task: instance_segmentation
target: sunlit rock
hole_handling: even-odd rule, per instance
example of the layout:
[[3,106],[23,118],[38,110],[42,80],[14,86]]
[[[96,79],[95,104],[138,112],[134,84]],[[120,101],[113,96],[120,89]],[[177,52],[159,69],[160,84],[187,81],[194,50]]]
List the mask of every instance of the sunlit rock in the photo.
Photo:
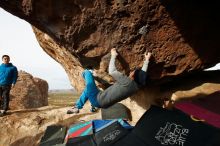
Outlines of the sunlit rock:
[[10,106],[9,108],[13,110],[22,109],[35,108],[45,106],[49,105],[48,104],[48,83],[44,80],[37,78],[34,77],[30,74],[23,71],[19,71],[18,78],[17,82],[14,88],[12,88],[10,98],[11,96]]

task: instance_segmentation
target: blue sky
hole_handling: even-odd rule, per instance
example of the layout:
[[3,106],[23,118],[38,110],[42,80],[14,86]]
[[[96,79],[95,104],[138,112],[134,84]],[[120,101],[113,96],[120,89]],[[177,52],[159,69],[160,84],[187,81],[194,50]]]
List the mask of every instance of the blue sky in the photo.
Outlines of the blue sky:
[[69,89],[74,88],[70,84],[67,75],[61,65],[54,60],[42,50],[42,49],[39,45],[33,32],[30,24],[23,20],[15,16],[14,16],[0,8],[0,58],[4,54],[8,54],[11,58],[11,63],[17,66],[18,70],[23,70],[31,74],[35,77],[41,78],[45,80],[49,83],[49,89]]

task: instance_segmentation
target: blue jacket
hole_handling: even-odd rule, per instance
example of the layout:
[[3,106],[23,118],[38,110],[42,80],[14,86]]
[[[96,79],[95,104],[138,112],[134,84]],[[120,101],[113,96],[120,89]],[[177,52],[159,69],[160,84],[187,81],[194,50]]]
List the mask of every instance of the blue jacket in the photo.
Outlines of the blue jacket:
[[8,85],[15,84],[17,80],[18,74],[17,69],[16,67],[11,64],[13,63],[10,63],[6,64],[1,64],[0,67],[0,83],[1,87],[3,85]]

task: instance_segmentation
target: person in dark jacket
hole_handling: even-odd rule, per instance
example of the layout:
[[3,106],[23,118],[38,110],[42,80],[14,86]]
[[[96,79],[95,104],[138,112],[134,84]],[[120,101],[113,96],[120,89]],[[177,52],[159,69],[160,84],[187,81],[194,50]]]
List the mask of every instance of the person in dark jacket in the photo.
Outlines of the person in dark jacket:
[[9,104],[9,96],[11,88],[13,88],[14,87],[17,80],[18,75],[17,68],[11,63],[10,62],[10,57],[7,55],[3,55],[2,58],[3,63],[0,66],[0,95],[2,99],[1,104],[2,110],[1,108],[0,115],[0,116],[4,116],[5,115],[7,110],[8,110]]
[[151,57],[151,52],[145,53],[145,59],[143,65],[141,69],[135,69],[134,71],[130,72],[129,76],[127,76],[117,70],[115,64],[115,60],[118,54],[115,48],[114,47],[111,51],[111,57],[109,65],[109,74],[113,77],[116,82],[112,85],[103,91],[100,91],[97,87],[94,80],[93,73],[91,70],[85,70],[82,75],[85,80],[86,87],[85,88],[78,101],[77,101],[75,106],[71,109],[67,111],[68,114],[77,113],[79,112],[79,109],[82,109],[85,103],[89,98],[90,103],[91,102],[92,106],[100,108],[106,108],[120,101],[125,99],[130,96],[136,92],[142,87],[146,85],[146,82],[147,74],[146,74],[150,57]]

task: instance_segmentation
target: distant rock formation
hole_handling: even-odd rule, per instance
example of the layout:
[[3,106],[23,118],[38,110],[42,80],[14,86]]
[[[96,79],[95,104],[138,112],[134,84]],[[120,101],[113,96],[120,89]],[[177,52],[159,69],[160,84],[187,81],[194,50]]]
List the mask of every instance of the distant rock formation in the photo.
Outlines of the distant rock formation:
[[10,97],[11,97],[10,105],[10,109],[14,109],[12,110],[18,109],[22,109],[35,108],[45,106],[49,105],[48,104],[48,83],[44,80],[37,78],[33,77],[32,75],[28,73],[23,71],[19,71],[18,75],[18,79],[16,84],[14,88],[12,88]]

